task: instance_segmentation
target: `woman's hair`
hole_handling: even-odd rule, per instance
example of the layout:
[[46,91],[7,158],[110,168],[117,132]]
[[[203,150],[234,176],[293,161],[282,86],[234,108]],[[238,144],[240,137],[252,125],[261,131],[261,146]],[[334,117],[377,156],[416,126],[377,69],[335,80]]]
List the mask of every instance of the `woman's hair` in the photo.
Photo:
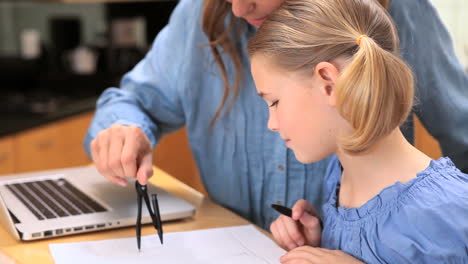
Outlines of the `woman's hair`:
[[[230,105],[228,108],[229,111],[236,99],[240,91],[240,84],[242,80],[242,66],[239,51],[236,49],[235,38],[239,33],[236,32],[236,22],[242,22],[231,14],[231,6],[226,0],[205,0],[204,5],[202,22],[203,30],[209,41],[208,45],[209,45],[216,63],[222,76],[224,89],[223,98],[211,122],[212,127],[223,110],[231,93],[233,93]],[[230,57],[235,68],[235,77],[234,84],[231,86],[227,72],[225,63],[222,58],[222,53],[225,52]],[[226,20],[229,16],[229,21],[226,28]]]
[[[222,76],[224,89],[224,94],[216,113],[211,122],[211,126],[217,120],[225,106],[228,98],[232,98],[228,111],[236,99],[240,91],[240,87],[242,79],[242,66],[240,56],[240,51],[236,49],[235,40],[236,32],[232,33],[234,31],[236,19],[239,23],[240,19],[233,16],[231,12],[231,4],[224,0],[205,0],[204,5],[202,21],[203,29],[209,41],[208,45],[210,46],[213,55],[216,63]],[[224,51],[231,59],[235,69],[235,75],[234,84],[231,84],[227,75],[226,67],[221,55]],[[388,8],[390,0],[378,0],[383,7]],[[226,26],[226,20],[229,16],[229,22]],[[232,92],[233,96],[229,96]]]
[[399,42],[396,28],[386,10],[372,0],[286,0],[284,4],[267,19],[249,44],[249,55],[261,54],[268,56],[272,62],[287,71],[302,71],[310,74],[319,62],[330,61],[341,56],[348,59],[347,65],[341,72],[336,84],[337,111],[355,129],[351,135],[341,137],[339,144],[342,150],[349,153],[358,153],[366,150],[380,139],[390,133],[405,121],[411,109],[413,98],[413,77],[410,69],[398,56]]

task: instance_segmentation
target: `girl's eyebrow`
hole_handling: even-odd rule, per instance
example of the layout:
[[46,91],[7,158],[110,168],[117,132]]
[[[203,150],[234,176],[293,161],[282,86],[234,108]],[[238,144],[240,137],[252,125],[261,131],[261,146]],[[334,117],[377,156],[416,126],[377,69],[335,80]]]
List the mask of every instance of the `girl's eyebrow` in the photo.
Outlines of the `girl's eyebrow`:
[[259,92],[258,95],[263,98],[267,95],[269,94],[267,93]]

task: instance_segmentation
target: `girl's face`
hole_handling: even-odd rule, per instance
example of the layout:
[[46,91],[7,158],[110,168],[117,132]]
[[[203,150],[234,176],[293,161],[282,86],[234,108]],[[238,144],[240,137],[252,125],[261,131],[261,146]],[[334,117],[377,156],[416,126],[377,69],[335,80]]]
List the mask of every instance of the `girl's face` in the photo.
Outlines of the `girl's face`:
[[[273,131],[278,132],[286,145],[294,151],[297,160],[303,163],[308,163],[318,161],[337,151],[336,133],[339,129],[341,119],[335,107],[334,92],[328,86],[332,84],[330,80],[338,75],[338,71],[327,73],[329,77],[316,73],[311,72],[310,74],[285,72],[279,69],[271,63],[270,59],[260,54],[256,54],[251,58],[252,72],[258,94],[265,100],[269,108],[268,128]],[[332,64],[326,63],[330,66],[334,68]]]
[[231,3],[232,7],[232,11],[235,16],[245,19],[249,23],[254,26],[258,28],[265,21],[266,17],[279,7],[285,0],[225,0],[230,3]]

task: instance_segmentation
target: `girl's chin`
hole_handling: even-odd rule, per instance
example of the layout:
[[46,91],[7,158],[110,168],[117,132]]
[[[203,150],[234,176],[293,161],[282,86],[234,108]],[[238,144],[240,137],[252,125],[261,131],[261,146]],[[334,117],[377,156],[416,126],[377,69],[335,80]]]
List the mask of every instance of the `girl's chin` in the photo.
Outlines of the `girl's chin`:
[[295,155],[296,159],[297,160],[302,163],[305,164],[313,163],[322,160],[328,156],[329,155],[320,155],[323,153],[317,153],[314,155],[310,153],[302,153],[298,151],[296,151],[292,149]]

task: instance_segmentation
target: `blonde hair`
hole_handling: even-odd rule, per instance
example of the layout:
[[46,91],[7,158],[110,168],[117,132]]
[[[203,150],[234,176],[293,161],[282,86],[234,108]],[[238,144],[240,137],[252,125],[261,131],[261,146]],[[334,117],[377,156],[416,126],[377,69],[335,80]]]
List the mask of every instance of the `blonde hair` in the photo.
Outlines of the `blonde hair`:
[[[349,63],[342,71],[336,83],[337,111],[355,129],[351,135],[341,137],[339,143],[341,149],[348,153],[357,153],[365,151],[383,137],[390,133],[405,121],[411,109],[414,91],[412,71],[398,56],[399,42],[396,28],[386,10],[374,0],[286,0],[280,9],[276,10],[262,26],[249,44],[249,52],[251,56],[257,53],[268,55],[275,64],[288,71],[306,71],[310,73],[319,62],[332,60],[342,56],[349,57]],[[360,45],[356,42],[360,38]]]
[[[221,75],[223,82],[223,89],[224,91],[222,100],[211,122],[211,127],[216,122],[228,101],[228,97],[232,99],[226,112],[229,112],[239,93],[241,88],[240,85],[242,81],[242,66],[240,56],[240,51],[236,49],[235,43],[237,34],[236,23],[246,23],[241,19],[234,17],[231,12],[231,4],[224,0],[205,0],[203,9],[202,24],[203,30],[208,39],[210,48]],[[235,76],[233,85],[230,83],[227,74],[226,67],[221,55],[224,51],[231,59],[235,69]],[[379,3],[386,8],[388,8],[390,0],[378,0]],[[226,27],[225,21],[229,16],[229,22]],[[231,93],[233,97],[229,97]]]

